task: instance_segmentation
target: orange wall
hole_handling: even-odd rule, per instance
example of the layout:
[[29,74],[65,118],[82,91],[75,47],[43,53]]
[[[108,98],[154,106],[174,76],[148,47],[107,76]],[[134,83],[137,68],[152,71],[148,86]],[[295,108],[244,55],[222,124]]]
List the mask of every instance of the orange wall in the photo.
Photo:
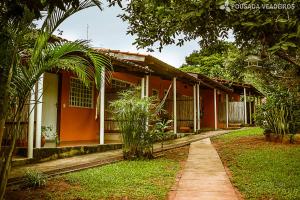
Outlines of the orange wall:
[[234,93],[232,94],[230,94],[229,97],[229,101],[234,101],[237,102],[235,101],[239,102],[240,100],[240,94]]
[[[96,104],[98,92],[94,87],[94,102],[93,108],[84,108],[70,107],[69,104],[70,82],[70,78],[72,74],[65,71],[62,75],[61,103],[60,122],[60,139],[62,142],[71,141],[91,141],[91,140],[95,141],[99,140],[99,117],[95,120],[96,111],[95,106],[96,108]],[[114,78],[136,84],[139,84],[141,78],[135,76],[130,74],[123,73],[117,72],[112,72],[112,78]],[[106,89],[110,89],[107,86],[108,84],[106,80]]]
[[214,94],[213,89],[201,89],[200,91],[200,95],[202,98],[203,105],[202,108],[204,110],[200,111],[203,112],[203,116],[201,120],[201,128],[214,128]]
[[95,110],[97,95],[98,93],[94,87],[94,102],[93,108],[85,108],[69,107],[69,103],[70,81],[71,73],[64,72],[62,75],[61,101],[60,124],[60,139],[62,142],[69,141],[99,140],[99,118],[95,121],[96,108]]
[[[217,111],[219,108],[220,102],[222,102],[222,105],[225,105],[226,99],[226,94],[221,92],[218,96],[217,101],[218,102],[217,105]],[[226,128],[226,122],[222,122],[218,120],[218,128]]]
[[122,72],[112,72],[112,78],[119,79],[117,80],[122,80],[128,82],[136,84],[139,84],[141,80],[141,78],[133,75],[131,74],[126,73]]
[[[170,80],[164,80],[157,76],[150,76],[149,79],[149,95],[152,95],[152,89],[158,90],[159,92],[159,97],[162,98],[163,98],[164,94],[164,91],[169,89],[170,85],[173,82]],[[182,82],[177,80],[176,84],[177,94],[181,95],[192,96],[193,96],[193,87],[190,85],[183,83]],[[171,88],[170,93],[172,96],[173,92],[173,88]]]
[[[71,73],[65,72],[62,75],[61,104],[60,121],[60,139],[62,142],[66,141],[70,141],[99,140],[99,118],[95,119],[96,109],[95,109],[98,92],[94,87],[94,104],[92,109],[86,108],[69,107],[70,79]],[[214,114],[213,89],[201,89],[200,94],[203,102],[203,106],[202,106],[204,114],[201,120],[201,128],[214,128]],[[170,80],[164,80],[157,76],[149,76],[149,95],[152,95],[152,89],[158,90],[160,98],[163,98],[164,94],[164,91],[168,89],[172,81]],[[141,81],[141,77],[126,73],[122,72],[113,72],[111,77],[121,80],[135,84],[135,85],[139,85]],[[179,95],[193,96],[193,86],[177,81],[177,91]],[[109,91],[109,86],[107,82],[106,87],[106,91]],[[173,87],[170,92],[171,96],[173,92]],[[217,102],[219,102],[219,94],[217,97]],[[239,94],[237,97],[233,95],[235,99],[239,98]],[[222,124],[218,124],[218,126],[223,126]]]
[[[203,106],[202,107],[204,113],[202,118],[201,121],[201,127],[204,128],[214,128],[214,90],[212,89],[201,89],[200,94],[203,102]],[[226,126],[226,124],[221,122],[219,122],[218,117],[219,103],[221,102],[225,102],[226,100],[226,94],[219,91],[219,93],[217,90],[217,99],[216,97],[217,103],[217,128],[225,128]]]

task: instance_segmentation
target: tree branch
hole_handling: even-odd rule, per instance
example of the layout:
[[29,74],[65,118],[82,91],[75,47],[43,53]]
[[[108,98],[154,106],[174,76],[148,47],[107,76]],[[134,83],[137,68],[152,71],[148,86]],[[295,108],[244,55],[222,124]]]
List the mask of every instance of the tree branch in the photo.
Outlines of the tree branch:
[[281,58],[290,63],[298,67],[299,69],[300,67],[300,63],[299,63],[293,58],[286,53],[281,51],[277,51],[279,52],[276,52],[276,55]]

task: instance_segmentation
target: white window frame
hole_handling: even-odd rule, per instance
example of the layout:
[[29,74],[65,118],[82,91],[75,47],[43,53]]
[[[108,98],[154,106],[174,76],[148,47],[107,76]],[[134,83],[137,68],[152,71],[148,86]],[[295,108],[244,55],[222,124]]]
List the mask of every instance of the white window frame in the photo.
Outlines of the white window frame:
[[90,86],[92,90],[91,101],[91,105],[90,107],[84,106],[75,105],[71,105],[72,101],[71,100],[72,96],[71,98],[72,84],[71,86],[72,79],[75,80],[79,80],[81,84],[85,87],[84,85],[79,78],[74,77],[70,77],[69,86],[70,86],[69,91],[69,107],[80,108],[90,109],[94,109],[94,86],[93,81],[86,80],[89,82],[90,82]]

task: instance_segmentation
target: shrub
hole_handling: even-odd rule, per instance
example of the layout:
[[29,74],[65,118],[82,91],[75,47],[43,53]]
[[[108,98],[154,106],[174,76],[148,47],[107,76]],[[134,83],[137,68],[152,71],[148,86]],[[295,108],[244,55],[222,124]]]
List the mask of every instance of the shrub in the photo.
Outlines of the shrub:
[[152,131],[155,136],[156,140],[156,141],[160,141],[161,143],[161,147],[163,150],[164,141],[165,141],[167,136],[172,133],[173,135],[173,132],[166,132],[166,131],[170,126],[171,128],[170,124],[172,123],[172,120],[164,120],[160,121],[157,121],[159,122],[155,123],[151,131]]
[[46,185],[48,179],[46,175],[43,173],[36,170],[27,170],[25,174],[24,179],[25,183],[24,183],[26,187],[41,187]]
[[119,129],[120,129],[123,142],[123,153],[124,159],[133,159],[145,157],[149,158],[153,157],[153,144],[155,140],[155,137],[152,131],[149,131],[147,127],[147,120],[151,121],[156,117],[151,114],[155,106],[154,100],[150,98],[140,98],[140,89],[136,87],[135,89],[123,91],[119,93],[120,98],[110,103],[114,117],[118,122]]
[[293,142],[293,136],[299,130],[300,108],[299,104],[292,95],[286,96],[273,95],[268,97],[265,103],[258,107],[255,118],[258,125],[265,129],[265,133],[266,137],[270,137],[271,134],[273,134],[277,137],[281,137],[281,141],[286,134],[290,137],[290,142]]

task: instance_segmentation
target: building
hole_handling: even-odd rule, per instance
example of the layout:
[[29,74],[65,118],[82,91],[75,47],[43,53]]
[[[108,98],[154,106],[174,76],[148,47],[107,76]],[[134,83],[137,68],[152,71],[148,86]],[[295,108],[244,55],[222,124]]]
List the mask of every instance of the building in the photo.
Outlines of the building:
[[[223,128],[229,128],[231,122],[230,113],[236,113],[230,111],[234,101],[244,105],[240,100],[241,91],[220,80],[214,80],[200,74],[186,73],[150,55],[134,53],[105,49],[97,49],[98,53],[103,53],[111,57],[113,70],[107,69],[102,75],[102,86],[98,92],[92,80],[87,88],[75,75],[68,71],[50,72],[45,73],[36,85],[35,92],[32,93],[31,100],[35,104],[31,104],[28,109],[29,121],[24,123],[22,135],[23,139],[28,140],[21,145],[30,146],[35,142],[35,148],[41,148],[43,145],[42,134],[46,132],[46,140],[50,140],[59,139],[61,146],[91,145],[95,144],[120,143],[120,135],[117,124],[109,109],[109,102],[119,97],[118,92],[122,90],[137,86],[141,86],[141,98],[152,96],[156,96],[160,101],[166,96],[167,100],[164,108],[167,112],[166,118],[173,120],[172,129],[174,134],[183,133],[196,133],[202,130],[215,130]],[[29,141],[27,138],[28,134],[35,135],[34,140]],[[245,123],[247,125],[247,108],[244,113]],[[28,148],[28,155],[32,155],[32,149]],[[249,88],[249,85],[240,85],[239,87]]]

